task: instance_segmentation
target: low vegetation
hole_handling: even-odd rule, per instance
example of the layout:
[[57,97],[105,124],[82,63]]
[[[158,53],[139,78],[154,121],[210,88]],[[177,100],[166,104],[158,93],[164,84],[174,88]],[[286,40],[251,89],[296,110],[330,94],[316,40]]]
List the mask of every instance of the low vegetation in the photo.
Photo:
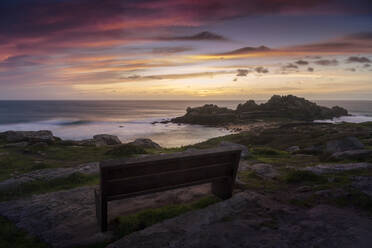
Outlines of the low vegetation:
[[35,194],[39,194],[57,191],[70,189],[78,187],[91,185],[95,185],[99,183],[99,179],[98,175],[86,175],[79,173],[74,173],[67,177],[54,179],[48,181],[42,180],[38,180],[27,183],[22,184],[13,189],[5,191],[0,191],[0,201],[6,201],[28,196]]
[[167,219],[175,217],[190,211],[199,209],[204,208],[219,201],[217,197],[209,196],[201,199],[193,203],[188,204],[184,204],[170,205],[159,208],[145,210],[139,212],[132,215],[124,216],[119,217],[115,219],[115,231],[117,236],[121,237],[129,234],[133,232],[138,231]]
[[25,248],[49,248],[46,244],[41,242],[35,238],[30,236],[30,235],[23,231],[19,229],[13,224],[8,220],[2,217],[0,217],[0,247]]

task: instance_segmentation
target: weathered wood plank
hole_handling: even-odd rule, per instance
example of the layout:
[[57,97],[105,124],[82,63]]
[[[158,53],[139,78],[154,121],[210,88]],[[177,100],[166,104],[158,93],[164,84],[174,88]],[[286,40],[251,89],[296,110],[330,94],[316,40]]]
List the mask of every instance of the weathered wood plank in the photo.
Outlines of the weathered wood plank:
[[207,183],[212,183],[212,192],[217,196],[223,199],[231,197],[240,157],[241,150],[233,147],[220,147],[222,148],[209,149],[192,152],[187,152],[164,155],[158,155],[141,158],[137,158],[106,161],[100,163],[100,191],[96,195],[96,199],[97,219],[100,225],[101,231],[107,231],[107,201],[119,199],[183,187]]

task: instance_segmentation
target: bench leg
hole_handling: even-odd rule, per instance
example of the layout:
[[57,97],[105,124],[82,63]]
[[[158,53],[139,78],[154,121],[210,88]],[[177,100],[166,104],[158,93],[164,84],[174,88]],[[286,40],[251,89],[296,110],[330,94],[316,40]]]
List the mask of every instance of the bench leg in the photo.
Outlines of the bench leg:
[[229,177],[225,179],[213,182],[212,185],[212,193],[216,196],[224,200],[232,197],[233,190],[233,186],[232,181]]
[[96,211],[96,213],[97,221],[100,228],[101,232],[103,232],[107,231],[107,202],[104,198],[103,200],[101,196],[96,190],[95,192]]

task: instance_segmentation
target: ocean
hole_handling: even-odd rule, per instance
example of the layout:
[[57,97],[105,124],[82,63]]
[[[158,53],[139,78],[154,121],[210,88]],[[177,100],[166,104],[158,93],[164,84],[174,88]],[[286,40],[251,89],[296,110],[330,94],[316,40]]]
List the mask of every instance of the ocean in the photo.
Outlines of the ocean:
[[[205,104],[215,104],[234,109],[241,101],[0,101],[0,132],[10,130],[51,130],[55,135],[64,139],[78,140],[92,138],[93,135],[105,133],[119,136],[122,142],[128,142],[138,138],[149,138],[165,147],[177,147],[197,143],[211,138],[225,135],[232,132],[223,128],[206,127],[197,125],[179,125],[171,123],[163,124],[152,124],[152,122],[164,120],[183,115],[188,107],[201,106]],[[337,118],[326,122],[339,122],[343,121],[354,122],[372,121],[372,101],[317,101],[319,105],[330,106],[338,105],[348,109],[352,116]],[[256,101],[259,103],[264,101]]]

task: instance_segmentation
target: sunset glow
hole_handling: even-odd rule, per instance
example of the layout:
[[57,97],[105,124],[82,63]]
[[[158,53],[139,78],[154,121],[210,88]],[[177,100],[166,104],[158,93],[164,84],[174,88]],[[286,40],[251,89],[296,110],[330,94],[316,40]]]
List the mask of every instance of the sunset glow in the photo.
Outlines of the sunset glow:
[[264,99],[274,94],[294,94],[315,99],[372,99],[372,33],[371,2],[367,0],[345,1],[279,1],[275,0],[255,1],[232,0],[227,2],[220,0],[197,1],[187,0],[128,1],[110,0],[103,1],[41,0],[14,0],[0,2],[1,23],[0,28],[0,99],[200,99],[204,98],[223,99]]

